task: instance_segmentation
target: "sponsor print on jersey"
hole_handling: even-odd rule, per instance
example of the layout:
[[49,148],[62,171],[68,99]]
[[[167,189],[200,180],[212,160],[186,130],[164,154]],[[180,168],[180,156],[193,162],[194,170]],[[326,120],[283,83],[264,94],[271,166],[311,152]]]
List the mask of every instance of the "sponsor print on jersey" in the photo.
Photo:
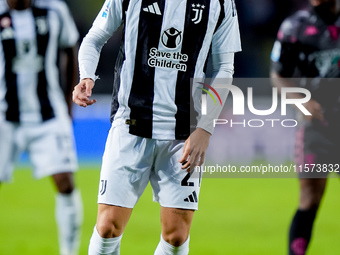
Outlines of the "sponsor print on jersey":
[[320,78],[321,77],[335,77],[339,76],[340,68],[340,49],[330,49],[332,50],[328,50],[316,52],[308,56],[310,62],[311,61],[315,61],[315,65],[318,70]]
[[38,73],[44,70],[44,60],[42,56],[37,54],[38,51],[37,46],[35,40],[18,40],[16,44],[17,45],[16,49],[17,55],[13,58],[12,71],[17,74],[23,72],[34,72]]
[[170,28],[164,31],[163,32],[161,36],[161,41],[162,43],[166,48],[173,49],[177,48],[180,44],[182,40],[182,31],[180,31],[177,29],[173,27]]
[[175,52],[159,51],[159,50],[155,48],[151,48],[149,54],[150,58],[148,60],[148,65],[151,67],[160,67],[165,68],[174,69],[185,72],[187,69],[187,65],[180,62],[187,62],[188,60],[188,56],[179,52]]
[[[165,68],[174,69],[185,72],[187,70],[187,66],[184,62],[188,62],[188,55],[182,53],[178,51],[173,52],[165,51],[158,50],[158,49],[154,47],[150,49],[148,63],[149,67],[158,67]],[[169,49],[176,49],[181,44],[182,40],[182,31],[179,30],[173,27],[172,27],[162,32],[161,41],[164,46]]]

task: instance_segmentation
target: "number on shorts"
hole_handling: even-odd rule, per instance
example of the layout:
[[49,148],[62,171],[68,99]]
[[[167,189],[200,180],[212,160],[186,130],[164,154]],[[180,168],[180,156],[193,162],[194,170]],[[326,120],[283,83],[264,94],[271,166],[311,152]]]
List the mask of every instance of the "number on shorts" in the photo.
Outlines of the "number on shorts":
[[190,178],[194,171],[193,170],[189,172],[188,172],[186,176],[185,176],[181,182],[181,186],[194,186],[194,182],[188,182],[189,178]]

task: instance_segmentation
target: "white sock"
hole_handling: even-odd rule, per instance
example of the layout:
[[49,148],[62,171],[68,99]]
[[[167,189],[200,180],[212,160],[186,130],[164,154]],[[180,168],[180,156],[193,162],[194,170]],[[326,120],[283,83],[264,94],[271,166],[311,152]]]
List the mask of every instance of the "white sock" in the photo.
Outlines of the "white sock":
[[118,237],[112,238],[102,238],[99,234],[95,225],[94,229],[90,242],[89,246],[88,255],[105,255],[103,254],[112,255],[119,255],[120,253],[120,246],[122,235]]
[[161,238],[159,243],[155,251],[154,255],[187,255],[189,252],[189,236],[188,238],[181,246],[177,247],[173,246],[165,241],[161,234]]
[[83,209],[81,195],[77,190],[73,190],[71,194],[64,194],[58,193],[56,197],[56,211],[55,209],[58,231],[59,241],[60,255],[77,255],[79,250],[80,242],[81,227],[83,220]]

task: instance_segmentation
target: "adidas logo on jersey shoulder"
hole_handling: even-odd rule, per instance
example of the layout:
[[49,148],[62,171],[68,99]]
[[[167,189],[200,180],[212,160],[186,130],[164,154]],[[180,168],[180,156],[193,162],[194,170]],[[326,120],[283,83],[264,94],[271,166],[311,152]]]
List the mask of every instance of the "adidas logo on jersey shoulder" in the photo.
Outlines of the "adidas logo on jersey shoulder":
[[161,11],[160,10],[159,6],[157,2],[154,2],[154,3],[144,8],[143,9],[144,12],[147,12],[158,15],[162,15]]

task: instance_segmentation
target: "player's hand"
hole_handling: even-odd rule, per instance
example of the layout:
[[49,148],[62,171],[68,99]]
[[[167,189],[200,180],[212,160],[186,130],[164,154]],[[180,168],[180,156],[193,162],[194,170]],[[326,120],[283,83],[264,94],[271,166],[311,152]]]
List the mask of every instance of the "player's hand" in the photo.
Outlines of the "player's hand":
[[92,90],[94,86],[94,82],[92,79],[88,78],[84,79],[82,79],[79,84],[75,86],[73,92],[73,96],[72,98],[74,103],[78,104],[79,106],[86,107],[93,104],[97,102],[95,99],[91,99],[90,101],[89,96],[90,98],[92,94]]
[[183,154],[179,161],[182,165],[182,169],[186,169],[188,173],[189,172],[195,168],[197,166],[201,166],[203,163],[205,158],[205,154],[209,144],[209,141],[211,134],[204,130],[200,128],[197,128],[190,136],[186,141],[183,150]]
[[324,121],[324,117],[321,105],[316,101],[312,99],[306,103],[304,104],[305,108],[313,115],[305,115],[304,117],[308,120],[317,119],[321,121],[322,122]]

